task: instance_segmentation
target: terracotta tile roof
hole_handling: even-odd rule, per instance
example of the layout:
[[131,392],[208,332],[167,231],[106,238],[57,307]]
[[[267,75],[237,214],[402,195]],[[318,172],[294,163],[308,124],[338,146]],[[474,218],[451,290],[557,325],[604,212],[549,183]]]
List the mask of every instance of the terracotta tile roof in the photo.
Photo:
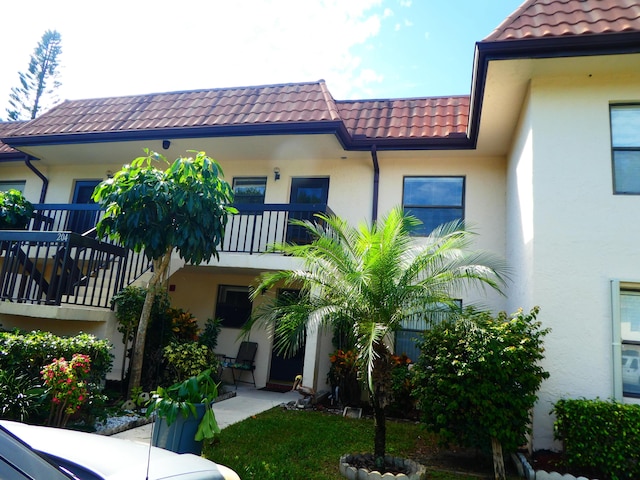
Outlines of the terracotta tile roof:
[[469,97],[451,97],[346,101],[335,101],[323,81],[315,82],[191,91],[96,99],[66,101],[36,119],[24,124],[12,134],[23,142],[30,137],[56,136],[162,130],[167,129],[190,129],[238,126],[290,125],[293,131],[299,124],[315,122],[341,126],[353,138],[368,140],[402,140],[442,138],[465,134],[468,119]]
[[33,136],[84,133],[117,132],[160,129],[278,123],[325,121],[336,121],[336,107],[323,82],[204,90],[94,99],[66,101],[14,132],[17,136]]
[[[0,122],[0,138],[8,136],[12,134],[17,128],[26,122]],[[6,144],[0,141],[0,155],[5,157],[9,155],[22,154],[18,151]]]
[[378,100],[336,101],[338,109],[347,129],[354,139],[366,138],[371,139],[411,139],[442,138],[465,135],[469,114],[469,96],[457,96],[455,97],[442,97]]
[[640,32],[640,2],[636,0],[528,0],[498,26],[483,42],[510,40],[531,39],[566,36],[636,32]]

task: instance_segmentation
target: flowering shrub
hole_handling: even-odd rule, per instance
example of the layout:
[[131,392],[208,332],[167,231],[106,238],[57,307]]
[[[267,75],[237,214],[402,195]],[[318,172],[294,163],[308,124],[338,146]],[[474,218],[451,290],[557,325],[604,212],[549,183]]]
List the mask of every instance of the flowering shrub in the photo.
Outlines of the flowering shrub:
[[113,356],[110,352],[112,347],[108,340],[98,339],[91,334],[83,333],[69,337],[58,336],[50,332],[40,331],[22,332],[18,330],[7,332],[0,332],[0,370],[11,370],[26,374],[36,383],[40,383],[42,366],[49,364],[56,358],[70,358],[76,353],[87,354],[91,359],[91,370],[89,382],[97,384],[102,383],[111,369],[113,361]]
[[88,355],[80,354],[74,354],[70,362],[63,357],[54,360],[43,368],[41,374],[48,393],[51,398],[51,409],[48,424],[64,428],[72,414],[73,416],[88,399],[89,391],[86,380],[89,376],[91,360]]
[[335,398],[342,404],[346,406],[353,406],[359,404],[361,393],[358,377],[357,354],[352,350],[345,351],[340,349],[330,355],[331,366],[328,375],[328,382],[330,383],[332,392]]

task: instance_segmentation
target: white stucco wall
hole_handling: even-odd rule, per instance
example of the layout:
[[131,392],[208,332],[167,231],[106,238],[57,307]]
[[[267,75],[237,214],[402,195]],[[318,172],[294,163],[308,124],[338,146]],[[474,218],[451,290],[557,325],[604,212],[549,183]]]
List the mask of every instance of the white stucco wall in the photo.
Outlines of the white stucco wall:
[[543,385],[534,414],[534,448],[547,448],[553,445],[552,418],[549,413],[554,401],[560,398],[610,398],[613,394],[612,329],[610,283],[612,279],[636,278],[640,257],[637,241],[640,228],[634,220],[640,205],[640,197],[612,195],[612,184],[609,115],[609,103],[619,101],[636,101],[640,99],[640,79],[634,76],[596,77],[583,76],[572,78],[537,78],[532,81],[529,99],[524,108],[508,169],[508,258],[517,268],[519,284],[510,289],[509,306],[541,307],[539,319],[553,331],[545,339],[546,355],[543,365],[552,375]]
[[[465,222],[468,228],[476,234],[472,248],[487,251],[504,258],[505,254],[505,198],[506,194],[505,175],[505,159],[497,157],[474,157],[465,153],[444,155],[438,152],[379,152],[380,166],[380,189],[379,218],[392,208],[402,205],[403,193],[403,180],[405,176],[465,176]],[[464,305],[473,304],[496,311],[506,309],[505,297],[492,290],[471,289],[460,293]]]
[[[24,194],[28,201],[35,203],[39,201],[42,187],[42,180],[37,177],[25,164],[22,160],[17,162],[12,162],[0,163],[0,180],[5,181],[25,181],[25,187]],[[33,162],[37,169],[43,167],[37,163],[39,162]]]

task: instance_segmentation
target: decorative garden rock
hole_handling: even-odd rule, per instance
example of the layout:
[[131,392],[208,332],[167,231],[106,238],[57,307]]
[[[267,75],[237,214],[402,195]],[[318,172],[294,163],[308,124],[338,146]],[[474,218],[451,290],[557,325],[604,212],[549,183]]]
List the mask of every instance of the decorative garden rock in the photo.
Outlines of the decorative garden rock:
[[359,468],[353,465],[358,465],[362,464],[365,457],[372,454],[345,454],[340,459],[340,474],[345,478],[352,480],[421,480],[426,478],[426,467],[411,460],[399,457],[385,456],[385,464],[391,466],[395,466],[405,471],[407,473],[400,473],[396,474],[387,472],[383,474],[375,470],[369,470],[365,468]]

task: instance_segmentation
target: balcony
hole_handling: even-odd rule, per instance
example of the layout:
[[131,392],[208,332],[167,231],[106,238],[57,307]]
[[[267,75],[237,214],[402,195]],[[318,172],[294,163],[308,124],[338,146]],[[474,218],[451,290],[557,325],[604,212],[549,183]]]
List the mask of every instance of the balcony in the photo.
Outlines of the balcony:
[[[57,204],[38,204],[27,230],[0,230],[0,301],[54,306],[73,305],[109,308],[111,297],[123,287],[132,283],[152,266],[142,253],[134,253],[109,240],[101,241],[95,238],[95,225],[104,215],[98,205]],[[291,219],[313,220],[315,212],[332,213],[326,204],[238,204],[239,213],[230,217],[220,251],[246,254],[279,253],[269,247],[278,243],[307,243],[309,239],[304,229],[289,224]]]
[[303,228],[289,224],[292,219],[313,221],[316,213],[334,214],[326,204],[236,204],[239,213],[230,217],[226,228],[224,240],[219,252],[255,254],[268,253],[281,253],[276,249],[272,248],[274,244],[289,243],[305,244],[311,240]]

